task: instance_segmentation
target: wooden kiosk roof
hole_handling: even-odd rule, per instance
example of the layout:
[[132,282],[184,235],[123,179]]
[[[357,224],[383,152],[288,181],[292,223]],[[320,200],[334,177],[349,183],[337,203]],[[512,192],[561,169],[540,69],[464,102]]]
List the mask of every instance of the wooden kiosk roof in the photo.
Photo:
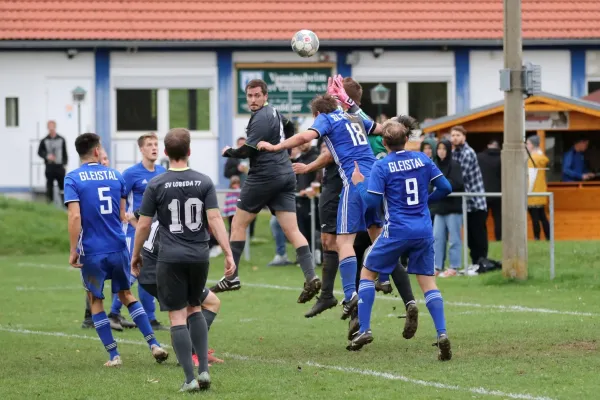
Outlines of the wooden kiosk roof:
[[[550,128],[537,127],[526,130],[541,130],[548,129],[565,131],[574,130],[578,131],[595,130],[600,130],[600,107],[599,103],[568,97],[561,96],[545,92],[525,99],[526,119],[557,112],[563,112],[568,113],[568,122],[566,126]],[[424,133],[446,131],[456,125],[461,125],[469,132],[504,132],[504,100],[496,102],[461,113],[432,120],[421,124],[421,128]]]

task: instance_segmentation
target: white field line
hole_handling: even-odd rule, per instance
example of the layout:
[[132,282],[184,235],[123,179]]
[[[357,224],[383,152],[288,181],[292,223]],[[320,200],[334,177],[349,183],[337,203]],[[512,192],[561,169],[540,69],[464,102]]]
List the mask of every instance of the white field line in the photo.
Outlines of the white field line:
[[[587,312],[570,311],[566,311],[542,308],[535,308],[516,305],[491,305],[475,303],[455,302],[444,300],[446,306],[475,308],[501,310],[508,312],[524,312],[544,314],[569,315],[576,316],[598,317],[600,314]],[[242,286],[277,290],[292,291],[300,291],[300,287],[293,287],[256,283],[248,283],[243,281]],[[79,271],[79,270],[71,267],[67,267],[59,265],[47,264],[23,263],[16,264],[21,267],[34,267],[56,269]],[[375,296],[379,300],[401,302],[401,298],[381,295]],[[46,291],[44,287],[33,287],[29,288],[23,288],[23,290],[29,290]],[[207,283],[216,283],[216,280],[208,280]],[[334,291],[335,294],[341,295],[342,291]],[[418,303],[425,304],[424,300],[417,300]],[[49,289],[52,290],[59,290],[57,289]]]
[[[536,396],[524,393],[516,393],[506,392],[478,387],[463,387],[456,385],[450,385],[436,382],[410,378],[402,375],[386,372],[331,365],[326,365],[311,361],[299,362],[302,365],[319,369],[331,370],[349,374],[369,376],[384,379],[404,382],[409,384],[440,389],[467,392],[482,395],[506,398],[528,400],[553,400],[552,398],[541,396]],[[90,336],[71,334],[60,332],[51,332],[35,331],[24,329],[17,329],[0,326],[0,331],[10,333],[26,335],[35,335],[59,337],[63,338],[99,341],[99,338]],[[228,353],[224,353],[225,356],[238,360],[279,365],[291,365],[289,361],[246,356]],[[147,343],[140,341],[117,339],[117,343],[147,346]],[[170,347],[165,344],[164,347]]]

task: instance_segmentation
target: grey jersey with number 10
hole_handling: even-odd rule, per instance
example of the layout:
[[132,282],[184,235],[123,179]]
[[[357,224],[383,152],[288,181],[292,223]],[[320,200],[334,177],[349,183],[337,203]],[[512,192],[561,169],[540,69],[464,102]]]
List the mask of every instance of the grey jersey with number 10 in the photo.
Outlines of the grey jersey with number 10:
[[208,176],[188,168],[183,170],[170,170],[153,178],[148,184],[143,197],[139,214],[152,217],[156,213],[158,221],[158,235],[160,250],[158,257],[158,261],[188,263],[209,261],[208,243],[210,238],[206,224],[206,209],[219,209],[214,184]]

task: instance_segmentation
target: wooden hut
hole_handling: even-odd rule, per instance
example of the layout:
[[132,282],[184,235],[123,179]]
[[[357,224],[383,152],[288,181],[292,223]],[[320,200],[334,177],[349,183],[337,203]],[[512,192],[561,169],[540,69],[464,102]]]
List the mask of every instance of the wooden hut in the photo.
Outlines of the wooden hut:
[[[600,171],[600,104],[593,102],[543,92],[525,100],[525,132],[523,137],[536,134],[540,137],[541,147],[551,161],[547,172],[548,190],[555,194],[555,240],[579,240],[600,239],[600,179],[583,182],[561,182],[563,154],[570,149],[578,137],[589,139],[590,145],[586,153],[586,158],[592,171]],[[449,132],[451,127],[461,124],[467,131],[467,142],[477,152],[483,151],[491,140],[495,139],[502,143],[504,128],[504,101],[499,101],[467,112],[432,120],[421,125],[424,133],[434,132],[438,138]],[[488,218],[488,232],[491,241],[493,222]],[[531,226],[529,222],[529,238],[533,239]]]

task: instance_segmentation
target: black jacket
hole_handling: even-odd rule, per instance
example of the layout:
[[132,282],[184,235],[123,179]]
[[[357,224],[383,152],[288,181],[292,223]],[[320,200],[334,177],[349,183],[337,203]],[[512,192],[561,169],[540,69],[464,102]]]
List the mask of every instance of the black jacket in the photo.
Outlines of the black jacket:
[[478,161],[482,174],[485,192],[501,192],[501,149],[491,149],[489,148],[477,155]]
[[[56,165],[56,164],[64,166],[68,165],[68,158],[66,140],[62,136],[57,133],[53,139],[49,134],[40,141],[38,149],[38,156],[44,160],[45,165]],[[55,161],[49,161],[48,158],[49,155],[55,155]]]
[[[444,144],[447,149],[447,157],[442,161],[437,156],[437,148],[434,152],[436,155],[434,158],[436,164],[445,177],[447,178],[452,188],[452,192],[464,192],[464,185],[460,165],[452,159],[452,149],[450,142],[446,140],[442,140],[437,146]],[[462,203],[460,197],[448,197],[436,202],[432,202],[429,207],[432,214],[446,215],[449,214],[458,214],[462,213]]]

